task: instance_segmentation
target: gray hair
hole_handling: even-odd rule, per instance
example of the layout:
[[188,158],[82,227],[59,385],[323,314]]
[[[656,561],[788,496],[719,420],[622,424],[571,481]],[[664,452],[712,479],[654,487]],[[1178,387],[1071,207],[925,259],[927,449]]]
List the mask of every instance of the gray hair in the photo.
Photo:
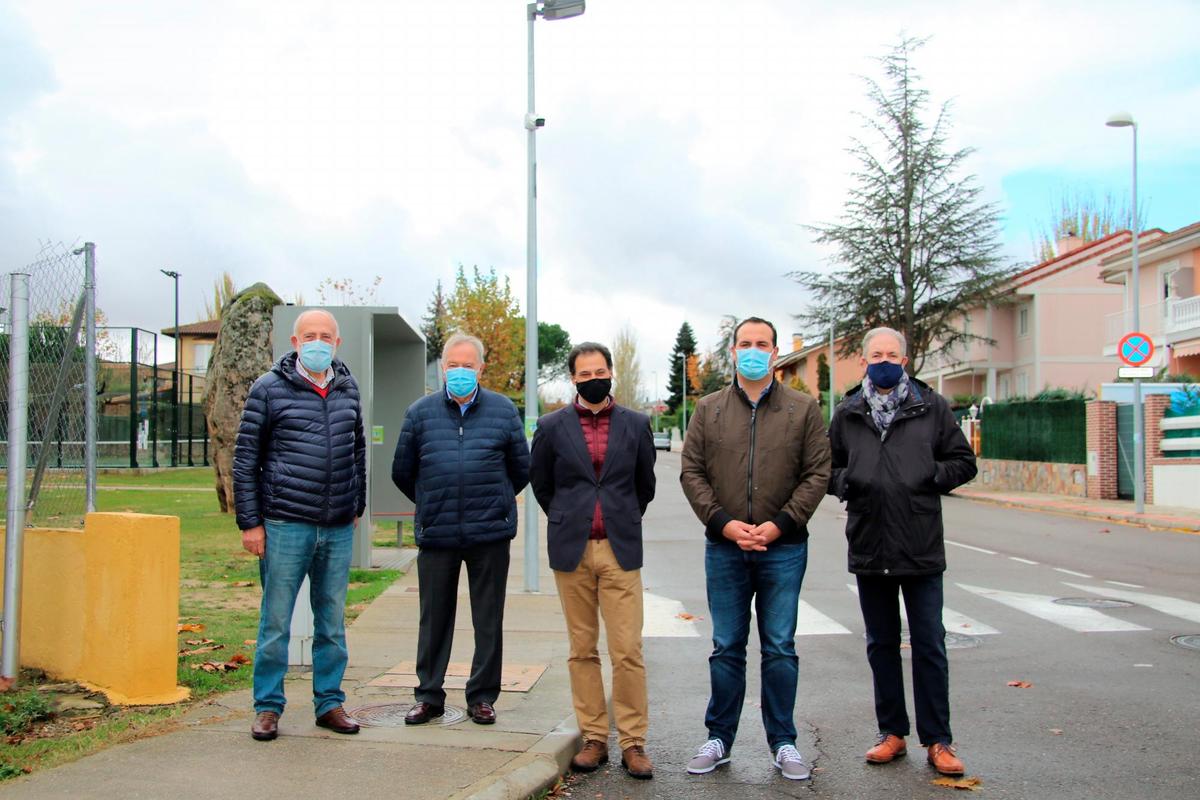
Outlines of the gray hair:
[[335,339],[340,338],[340,331],[338,323],[336,319],[332,313],[323,309],[317,308],[303,311],[297,316],[293,326],[293,336],[298,336],[301,324],[304,319],[311,315],[322,314],[328,316],[334,325],[334,330]]
[[470,343],[476,350],[480,363],[483,363],[485,359],[485,351],[483,343],[479,338],[469,334],[461,332],[454,332],[446,341],[442,349],[441,358],[444,361],[449,350],[463,343]]
[[902,357],[907,355],[907,342],[905,337],[901,332],[889,327],[878,327],[870,330],[865,334],[862,343],[862,354],[866,354],[871,340],[880,335],[887,335],[896,338],[899,343]]

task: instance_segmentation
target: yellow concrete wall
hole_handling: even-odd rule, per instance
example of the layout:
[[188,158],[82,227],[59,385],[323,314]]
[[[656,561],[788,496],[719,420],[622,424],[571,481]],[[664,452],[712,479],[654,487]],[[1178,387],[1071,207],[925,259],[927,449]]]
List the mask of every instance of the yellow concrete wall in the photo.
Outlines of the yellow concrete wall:
[[45,529],[26,529],[22,594],[21,660],[24,665],[39,667],[59,677],[80,681],[105,692],[113,703],[144,705],[175,702],[187,697],[187,689],[176,686],[180,545],[178,517],[119,513],[88,513],[83,532]]

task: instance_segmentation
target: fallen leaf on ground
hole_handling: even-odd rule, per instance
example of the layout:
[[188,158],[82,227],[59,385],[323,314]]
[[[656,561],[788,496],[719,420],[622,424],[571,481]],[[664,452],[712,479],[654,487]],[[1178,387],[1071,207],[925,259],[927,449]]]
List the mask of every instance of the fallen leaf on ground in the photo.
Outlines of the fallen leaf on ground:
[[241,665],[232,661],[226,662],[205,661],[205,662],[190,665],[193,670],[200,670],[211,673],[233,671],[239,669]]
[[243,641],[244,645],[253,647],[256,646],[256,640],[248,639]]
[[191,649],[179,650],[179,656],[192,656],[223,649],[226,645],[220,644]]
[[230,587],[239,588],[251,587],[255,584],[250,581],[236,581],[229,584]]
[[202,632],[205,627],[202,623],[188,623],[186,624],[179,624],[176,631],[180,633],[185,632]]
[[250,659],[242,653],[235,653],[230,659],[228,663],[238,664],[238,665],[250,663]]
[[1102,529],[1101,529],[1097,532],[1102,533],[1111,533],[1110,529],[1106,528]]
[[214,643],[214,640],[205,638],[207,639],[193,639],[185,640],[185,644],[192,646],[202,646],[212,644]]
[[1063,729],[1052,728],[1048,731],[1053,735],[1063,735]]
[[930,781],[933,785],[945,788],[952,788],[957,790],[976,791],[982,784],[982,780],[977,777],[965,777],[959,778],[941,777]]
[[1007,682],[1007,686],[1017,688],[1032,688],[1033,684],[1027,681],[1019,680],[1015,680]]
[[15,678],[9,677],[4,677],[0,676],[0,692],[4,692],[11,688],[15,681]]
[[677,618],[690,621],[697,618],[693,615],[686,612],[682,612],[677,614]]

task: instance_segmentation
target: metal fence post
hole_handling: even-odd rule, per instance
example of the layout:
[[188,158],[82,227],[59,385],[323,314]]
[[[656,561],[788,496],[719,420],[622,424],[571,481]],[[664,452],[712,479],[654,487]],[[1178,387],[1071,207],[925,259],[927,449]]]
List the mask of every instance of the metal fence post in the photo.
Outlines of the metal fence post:
[[29,315],[29,275],[25,273],[12,273],[11,283],[9,347],[10,351],[6,531],[2,651],[0,658],[0,677],[17,679],[20,667],[19,643],[25,510],[24,504],[28,425]]
[[96,511],[97,422],[96,363],[95,244],[87,241],[84,246],[85,270],[84,288],[86,301],[85,318],[86,329],[85,378],[84,382],[85,444],[84,460],[86,493],[86,509],[88,513]]
[[130,468],[138,468],[137,453],[137,446],[139,438],[139,412],[140,408],[138,386],[137,364],[138,342],[138,329],[134,327],[131,331],[130,382],[130,428],[129,443],[130,449],[129,458]]
[[187,463],[189,467],[194,466],[193,451],[194,421],[194,376],[188,373],[188,402],[187,425]]
[[151,450],[151,466],[155,468],[159,467],[158,456],[158,395],[157,334],[153,333],[153,352],[151,402],[149,431]]

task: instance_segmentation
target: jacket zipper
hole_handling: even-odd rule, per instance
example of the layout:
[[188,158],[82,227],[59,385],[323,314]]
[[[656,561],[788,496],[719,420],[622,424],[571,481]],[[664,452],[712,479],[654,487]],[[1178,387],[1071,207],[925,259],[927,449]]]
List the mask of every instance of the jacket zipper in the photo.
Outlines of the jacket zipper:
[[463,456],[465,414],[460,410],[456,408],[460,416],[458,443],[458,461],[459,487],[458,503],[459,533],[459,547],[466,547],[465,531],[463,523],[463,514],[465,487],[465,480],[463,472],[464,461]]
[[[327,475],[332,476],[333,459],[332,458],[332,436],[330,426],[328,403],[327,397],[322,396],[322,402],[327,444]],[[327,522],[331,508],[331,488],[328,480],[326,481],[325,492],[325,518]],[[332,381],[328,389],[333,390]]]
[[756,425],[757,407],[752,407],[750,423],[750,437],[749,458],[747,480],[747,522],[753,523],[753,514],[752,510],[753,496],[754,468],[754,464],[756,440]]

